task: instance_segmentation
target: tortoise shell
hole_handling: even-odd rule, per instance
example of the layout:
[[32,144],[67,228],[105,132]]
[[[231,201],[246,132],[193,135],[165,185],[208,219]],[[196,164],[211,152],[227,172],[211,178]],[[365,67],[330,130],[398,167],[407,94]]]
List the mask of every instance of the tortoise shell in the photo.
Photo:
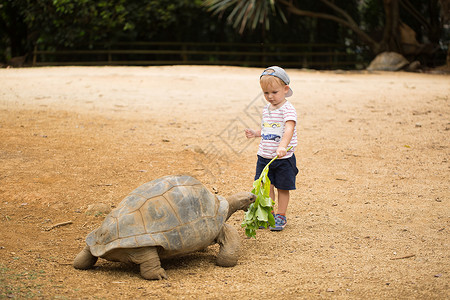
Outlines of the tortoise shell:
[[408,60],[400,54],[395,52],[383,52],[376,56],[376,57],[370,64],[367,68],[367,70],[372,71],[397,71],[401,69],[409,64]]
[[109,213],[99,228],[91,232],[86,238],[86,242],[94,256],[100,257],[115,249],[155,246],[160,246],[160,255],[167,257],[182,253],[186,253],[202,249],[210,245],[218,235],[226,219],[228,211],[228,202],[222,197],[213,195],[206,187],[193,177],[187,176],[167,176],[144,184],[134,190],[121,201],[117,208]]

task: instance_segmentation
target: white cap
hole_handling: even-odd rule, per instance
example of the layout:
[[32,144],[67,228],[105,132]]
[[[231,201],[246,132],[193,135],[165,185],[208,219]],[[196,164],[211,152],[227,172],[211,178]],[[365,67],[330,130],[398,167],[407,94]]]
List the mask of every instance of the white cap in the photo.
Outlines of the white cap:
[[[265,75],[271,75],[277,77],[283,81],[286,85],[290,85],[290,81],[289,77],[283,68],[276,66],[271,66],[273,67],[266,68],[261,75],[260,78]],[[289,97],[293,95],[293,92],[291,88],[289,86],[289,90],[285,97]]]

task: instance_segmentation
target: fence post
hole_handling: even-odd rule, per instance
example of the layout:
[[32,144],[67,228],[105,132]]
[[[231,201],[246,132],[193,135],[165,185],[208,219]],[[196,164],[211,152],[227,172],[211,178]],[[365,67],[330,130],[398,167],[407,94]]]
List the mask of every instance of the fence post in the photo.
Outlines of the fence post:
[[265,67],[266,64],[266,48],[264,43],[261,43],[260,46],[262,49],[262,62]]
[[107,53],[108,57],[108,62],[110,65],[112,61],[111,48],[109,45],[108,47]]
[[182,46],[182,51],[181,55],[183,62],[187,62],[187,59],[188,61],[186,50],[187,52],[187,48],[186,44],[183,43]]
[[33,54],[33,58],[32,67],[35,67],[37,59],[37,52],[36,54],[37,50],[37,45],[34,46]]

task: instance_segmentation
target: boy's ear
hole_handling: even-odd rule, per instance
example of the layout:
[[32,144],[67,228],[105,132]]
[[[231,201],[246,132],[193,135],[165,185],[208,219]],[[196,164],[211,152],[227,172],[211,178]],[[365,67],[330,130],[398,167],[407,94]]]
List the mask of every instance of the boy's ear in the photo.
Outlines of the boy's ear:
[[285,85],[284,88],[284,93],[287,94],[288,93],[290,88],[289,89],[289,85]]

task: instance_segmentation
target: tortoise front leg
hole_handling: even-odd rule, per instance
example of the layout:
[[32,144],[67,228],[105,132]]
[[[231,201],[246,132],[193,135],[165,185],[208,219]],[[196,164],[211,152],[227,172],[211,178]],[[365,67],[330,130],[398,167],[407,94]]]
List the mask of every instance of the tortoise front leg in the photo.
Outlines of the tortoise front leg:
[[216,241],[220,246],[219,252],[217,258],[217,262],[216,260],[217,265],[225,267],[231,267],[236,265],[239,257],[240,243],[240,237],[236,229],[230,225],[225,223],[222,228],[222,229],[217,238]]
[[141,275],[144,279],[153,280],[159,280],[168,278],[164,269],[161,267],[160,260],[156,247],[146,247],[140,248],[132,249],[129,254],[130,256],[130,260],[134,263],[140,265],[140,271]]

